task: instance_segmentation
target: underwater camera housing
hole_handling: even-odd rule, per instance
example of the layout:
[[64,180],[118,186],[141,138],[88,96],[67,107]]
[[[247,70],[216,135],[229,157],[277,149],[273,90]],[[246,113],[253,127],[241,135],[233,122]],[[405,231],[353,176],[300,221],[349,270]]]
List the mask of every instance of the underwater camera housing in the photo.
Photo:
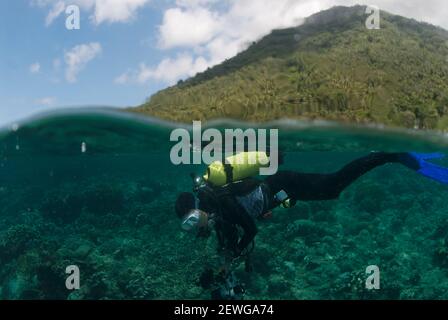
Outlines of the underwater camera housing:
[[275,201],[280,204],[283,208],[289,208],[293,206],[294,206],[294,202],[290,199],[288,194],[283,190],[280,190],[274,197]]

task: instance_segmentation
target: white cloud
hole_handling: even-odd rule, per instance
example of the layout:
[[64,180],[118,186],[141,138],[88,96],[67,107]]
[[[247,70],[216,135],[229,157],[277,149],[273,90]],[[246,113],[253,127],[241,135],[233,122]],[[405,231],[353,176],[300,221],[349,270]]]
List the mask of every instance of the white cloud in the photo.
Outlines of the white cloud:
[[50,11],[47,15],[46,17],[45,24],[47,26],[51,25],[53,21],[63,13],[65,9],[65,4],[63,1],[59,1],[54,4],[53,5]]
[[36,6],[43,8],[49,8],[49,11],[46,17],[46,26],[53,24],[51,23],[65,12],[65,8],[70,5],[77,5],[82,10],[89,13],[91,21],[96,24],[100,24],[106,22],[114,23],[115,22],[128,22],[135,16],[136,12],[151,0],[32,0],[31,3]]
[[208,52],[210,63],[218,63],[242,50],[251,42],[261,37],[276,28],[284,28],[299,25],[305,17],[324,8],[323,1],[307,0],[298,1],[284,0],[261,0],[227,1],[225,11],[214,9],[215,1],[200,0],[177,0],[178,7],[172,8],[165,11],[163,21],[160,27],[159,41],[161,48],[188,47],[193,48],[202,45]]
[[206,5],[214,4],[221,0],[176,0],[176,5],[180,7],[184,7],[189,8]]
[[199,72],[205,71],[208,65],[207,61],[202,57],[194,58],[188,54],[183,54],[174,59],[166,58],[154,69],[148,68],[144,65],[140,65],[140,70],[137,80],[141,83],[145,83],[148,79],[152,79],[162,81],[171,84],[175,83],[177,80],[186,76],[192,77]]
[[126,84],[130,82],[131,80],[131,75],[129,71],[126,72],[115,78],[114,82],[117,84]]
[[30,73],[35,74],[40,72],[40,68],[41,68],[40,64],[37,62],[32,64],[31,64],[29,68]]
[[127,72],[116,79],[116,83],[138,82],[143,83],[149,79],[161,81],[171,84],[177,80],[194,75],[205,70],[209,67],[218,64],[242,51],[251,43],[276,28],[294,26],[300,24],[303,18],[324,8],[323,6],[316,4],[320,1],[307,0],[303,1],[279,0],[246,0],[240,1],[230,0],[224,1],[225,9],[218,8],[217,5],[223,6],[223,1],[219,2],[215,0],[176,0],[176,6],[168,9],[164,12],[163,21],[159,28],[159,47],[163,49],[184,48],[186,53],[173,59],[167,58],[154,67],[149,67],[145,64],[140,65],[139,71],[131,73]]
[[66,69],[65,76],[67,81],[72,83],[77,81],[77,76],[80,71],[85,68],[87,64],[101,53],[102,49],[101,45],[95,41],[94,43],[84,44],[78,45],[74,47],[69,51],[64,54],[64,60],[66,65]]
[[195,58],[189,54],[180,54],[175,59],[167,58],[165,59],[155,67],[150,67],[143,63],[139,66],[138,70],[128,71],[119,76],[115,79],[115,83],[120,84],[132,83],[144,84],[150,80],[160,81],[171,85],[181,78],[189,77],[193,76],[199,72],[205,71],[207,69],[208,65],[207,61],[202,57]]
[[160,33],[159,45],[166,49],[178,46],[192,46],[199,45],[211,40],[211,39],[219,29],[220,25],[218,14],[205,8],[196,7],[187,9],[177,8],[168,9],[164,15],[163,22],[159,29]]
[[43,97],[45,98],[38,99],[34,101],[35,104],[41,106],[53,106],[55,104],[56,100],[56,98],[54,97]]
[[100,24],[103,22],[126,22],[133,18],[137,10],[145,5],[149,0],[96,0],[95,9],[94,20],[96,24]]

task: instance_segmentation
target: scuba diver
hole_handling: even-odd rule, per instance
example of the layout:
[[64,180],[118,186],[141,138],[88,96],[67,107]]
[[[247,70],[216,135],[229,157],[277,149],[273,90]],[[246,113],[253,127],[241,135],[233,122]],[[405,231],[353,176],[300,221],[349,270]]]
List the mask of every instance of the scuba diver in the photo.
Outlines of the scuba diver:
[[[182,230],[196,232],[198,237],[208,237],[213,228],[216,232],[218,243],[218,252],[223,260],[219,273],[216,277],[211,269],[204,271],[200,278],[200,284],[205,289],[216,287],[212,294],[213,299],[241,299],[244,295],[244,288],[235,278],[233,270],[240,262],[245,261],[246,271],[251,271],[250,254],[254,247],[254,239],[257,232],[256,221],[269,218],[273,209],[280,206],[287,208],[294,206],[297,201],[308,201],[337,199],[341,193],[357,179],[374,168],[390,163],[399,163],[427,177],[448,185],[448,169],[429,162],[427,160],[445,157],[443,154],[395,153],[375,152],[351,162],[336,172],[327,174],[303,173],[292,171],[280,171],[262,180],[251,177],[253,170],[247,170],[248,164],[236,164],[235,157],[246,156],[251,153],[245,152],[223,162],[215,162],[208,167],[206,174],[202,177],[192,175],[194,182],[193,193],[188,192],[182,193],[177,197],[175,208],[176,214],[182,221]],[[256,156],[267,157],[264,153],[253,152]]]

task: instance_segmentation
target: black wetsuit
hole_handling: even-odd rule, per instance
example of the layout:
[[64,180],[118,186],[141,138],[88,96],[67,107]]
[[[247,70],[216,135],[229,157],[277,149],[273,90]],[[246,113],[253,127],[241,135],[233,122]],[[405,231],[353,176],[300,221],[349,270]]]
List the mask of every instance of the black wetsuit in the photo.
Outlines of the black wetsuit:
[[[257,232],[254,214],[251,207],[244,206],[245,203],[254,203],[253,199],[257,194],[254,190],[261,189],[263,196],[263,205],[261,211],[258,204],[256,215],[262,215],[280,204],[274,200],[274,195],[283,189],[293,202],[300,200],[304,201],[321,200],[329,200],[338,198],[342,191],[358,178],[374,168],[389,163],[400,163],[413,169],[418,169],[418,164],[406,153],[391,153],[373,152],[368,155],[351,162],[335,173],[326,174],[302,173],[291,171],[279,171],[275,175],[267,177],[264,181],[255,179],[247,179],[241,182],[231,184],[225,187],[215,189],[211,188],[204,192],[198,192],[200,209],[210,213],[216,213],[218,217],[215,227],[220,245],[236,252],[241,252],[252,242]],[[243,236],[239,238],[237,225],[243,230]]]

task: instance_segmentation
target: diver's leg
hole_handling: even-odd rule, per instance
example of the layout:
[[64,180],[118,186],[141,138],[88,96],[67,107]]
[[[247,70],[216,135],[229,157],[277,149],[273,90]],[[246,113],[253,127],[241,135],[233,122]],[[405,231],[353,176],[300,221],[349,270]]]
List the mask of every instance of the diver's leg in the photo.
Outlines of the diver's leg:
[[353,161],[345,166],[339,171],[328,176],[324,182],[327,186],[328,195],[332,198],[338,198],[341,192],[360,177],[375,168],[389,163],[400,163],[409,167],[412,168],[417,164],[407,157],[407,153],[395,153],[373,152],[366,156]]
[[393,153],[373,152],[368,155],[353,161],[345,166],[337,172],[330,174],[310,174],[287,171],[281,171],[274,175],[267,178],[266,181],[270,188],[272,193],[274,194],[283,189],[293,200],[329,200],[338,198],[341,192],[357,179],[369,171],[377,167],[389,163],[398,162],[412,168],[417,165],[403,153]]

